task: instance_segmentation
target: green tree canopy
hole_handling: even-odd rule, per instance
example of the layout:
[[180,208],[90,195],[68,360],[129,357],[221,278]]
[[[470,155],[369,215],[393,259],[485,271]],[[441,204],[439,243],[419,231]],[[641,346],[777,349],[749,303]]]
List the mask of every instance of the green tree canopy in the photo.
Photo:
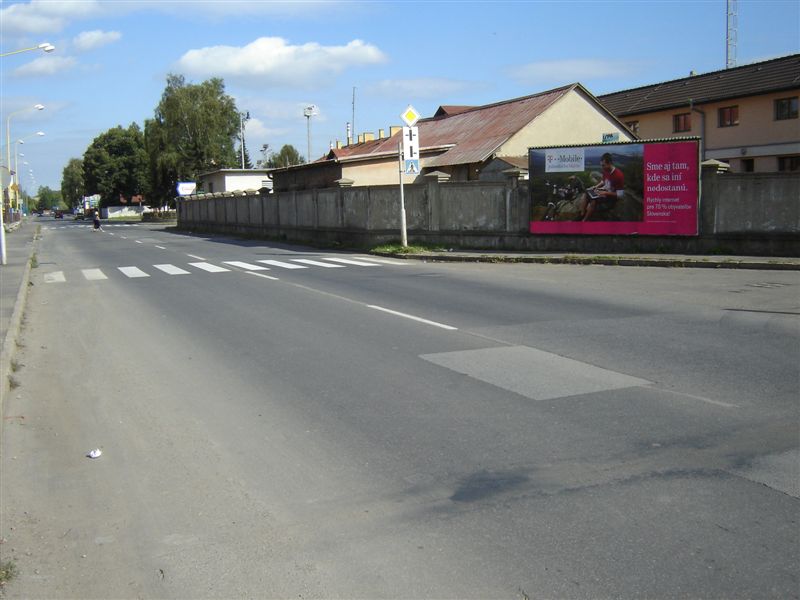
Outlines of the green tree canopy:
[[83,159],[73,158],[72,157],[62,172],[61,190],[63,199],[67,206],[73,208],[80,205],[82,197],[85,195],[83,167]]
[[37,204],[37,208],[47,209],[54,208],[64,208],[62,201],[61,191],[53,190],[46,186],[39,186],[37,194],[38,199]]
[[120,125],[96,137],[83,156],[84,189],[89,194],[99,193],[101,197],[100,206],[117,205],[121,195],[127,197],[144,192],[147,187],[147,156],[144,146],[144,137],[138,125],[134,123],[124,130]]
[[282,147],[278,153],[272,153],[266,161],[267,168],[279,168],[302,164],[305,162],[305,158],[291,145],[287,144]]
[[223,79],[213,78],[199,84],[187,84],[183,76],[171,74],[167,76],[167,85],[153,118],[145,122],[145,146],[147,150],[151,201],[169,202],[176,194],[176,186],[179,181],[197,181],[201,173],[220,168],[236,168],[241,166],[241,161],[236,152],[236,142],[240,136],[240,115],[232,98],[225,93]]

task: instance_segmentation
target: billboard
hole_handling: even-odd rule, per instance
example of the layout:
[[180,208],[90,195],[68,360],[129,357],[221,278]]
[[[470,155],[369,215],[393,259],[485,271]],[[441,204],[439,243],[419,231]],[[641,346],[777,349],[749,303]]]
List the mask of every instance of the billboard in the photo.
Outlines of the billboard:
[[529,183],[532,211],[529,232],[537,234],[662,235],[698,236],[699,160],[699,139],[683,139],[672,141],[640,141],[608,144],[537,148],[529,148]]

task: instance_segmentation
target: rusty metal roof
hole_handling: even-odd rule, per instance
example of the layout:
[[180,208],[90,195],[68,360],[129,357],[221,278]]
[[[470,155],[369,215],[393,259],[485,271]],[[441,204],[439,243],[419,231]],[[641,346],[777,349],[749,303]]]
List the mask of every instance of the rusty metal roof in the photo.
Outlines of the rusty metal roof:
[[[425,161],[425,168],[482,162],[487,159],[511,137],[542,114],[558,100],[577,88],[589,98],[595,98],[578,83],[569,85],[532,95],[481,106],[441,106],[433,117],[420,119],[418,123],[421,154],[437,154]],[[338,161],[377,158],[382,155],[397,152],[400,132],[390,137],[332,149],[322,160],[334,160]]]
[[800,87],[800,53],[788,56],[733,68],[721,70],[599,96],[598,100],[617,116],[624,116],[688,106],[690,99],[696,104],[793,89]]

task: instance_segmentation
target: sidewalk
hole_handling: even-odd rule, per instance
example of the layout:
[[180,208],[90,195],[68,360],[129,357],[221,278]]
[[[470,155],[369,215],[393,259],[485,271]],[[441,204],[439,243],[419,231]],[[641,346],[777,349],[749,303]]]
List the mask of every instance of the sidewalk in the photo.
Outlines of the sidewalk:
[[603,254],[556,252],[520,252],[497,250],[455,250],[451,251],[427,252],[420,254],[387,254],[385,256],[432,261],[465,262],[558,264],[665,267],[747,269],[772,270],[800,270],[800,257],[766,257],[723,255],[718,256],[704,255],[650,254]]
[[0,349],[0,391],[4,397],[7,388],[11,362],[15,351],[15,346],[24,308],[31,266],[30,259],[34,252],[36,224],[26,219],[8,227],[5,237],[6,245],[6,265],[0,265],[0,341],[2,345]]

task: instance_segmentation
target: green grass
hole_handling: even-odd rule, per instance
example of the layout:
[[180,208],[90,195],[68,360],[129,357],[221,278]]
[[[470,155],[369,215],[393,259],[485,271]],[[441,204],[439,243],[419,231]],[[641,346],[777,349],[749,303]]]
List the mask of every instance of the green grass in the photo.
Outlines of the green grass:
[[378,246],[371,248],[369,252],[392,254],[423,254],[427,252],[443,252],[449,250],[443,246],[426,244],[422,245],[408,245],[407,247],[403,247],[400,243],[392,243]]
[[5,561],[0,564],[0,590],[7,583],[13,579],[17,574],[17,569],[16,564],[10,561]]

